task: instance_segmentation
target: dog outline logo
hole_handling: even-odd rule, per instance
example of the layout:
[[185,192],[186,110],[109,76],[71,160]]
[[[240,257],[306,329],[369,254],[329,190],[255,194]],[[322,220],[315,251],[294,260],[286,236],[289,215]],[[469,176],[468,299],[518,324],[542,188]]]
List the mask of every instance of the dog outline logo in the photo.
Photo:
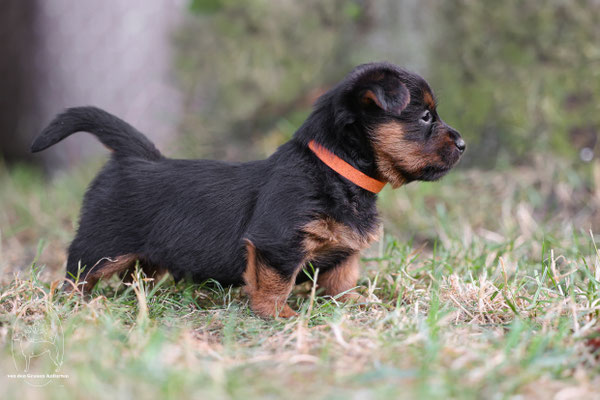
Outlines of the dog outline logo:
[[52,380],[55,374],[59,373],[63,363],[64,353],[64,334],[60,320],[50,304],[45,304],[45,313],[39,313],[40,304],[35,302],[25,306],[19,313],[13,324],[11,341],[13,362],[17,373],[17,377],[23,378],[28,384],[39,387],[48,385]]

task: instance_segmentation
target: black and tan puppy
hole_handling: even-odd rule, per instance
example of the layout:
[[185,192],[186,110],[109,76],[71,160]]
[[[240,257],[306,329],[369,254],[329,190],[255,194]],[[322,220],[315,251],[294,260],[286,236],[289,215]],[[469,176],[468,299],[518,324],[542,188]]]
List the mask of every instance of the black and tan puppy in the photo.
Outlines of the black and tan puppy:
[[32,144],[32,152],[38,152],[79,131],[91,132],[114,154],[88,188],[83,204],[78,232],[69,249],[67,279],[80,277],[84,290],[89,290],[101,278],[130,270],[138,261],[148,274],[167,271],[177,280],[189,279],[197,282],[212,278],[225,285],[244,285],[253,311],[258,315],[289,317],[296,314],[285,302],[294,284],[302,279],[301,269],[309,262],[320,271],[318,283],[329,296],[344,293],[343,299],[361,298],[350,290],[356,286],[359,275],[359,253],[378,237],[379,222],[376,206],[377,192],[388,182],[395,188],[415,180],[431,181],[442,177],[456,164],[466,146],[459,133],[444,123],[437,113],[433,92],[422,77],[386,63],[360,65],[342,81],[318,100],[312,113],[291,139],[266,160],[241,163],[201,160],[177,160],[164,157],[145,136],[120,119],[94,107],[71,108],[57,117]]

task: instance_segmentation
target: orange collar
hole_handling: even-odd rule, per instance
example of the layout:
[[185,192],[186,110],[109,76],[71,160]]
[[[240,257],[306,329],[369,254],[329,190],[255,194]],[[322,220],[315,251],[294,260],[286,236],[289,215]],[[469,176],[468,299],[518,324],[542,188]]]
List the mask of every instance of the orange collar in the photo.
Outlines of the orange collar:
[[361,172],[322,146],[311,140],[308,145],[315,155],[324,163],[339,174],[352,182],[358,186],[373,193],[377,193],[382,190],[386,183],[372,178]]

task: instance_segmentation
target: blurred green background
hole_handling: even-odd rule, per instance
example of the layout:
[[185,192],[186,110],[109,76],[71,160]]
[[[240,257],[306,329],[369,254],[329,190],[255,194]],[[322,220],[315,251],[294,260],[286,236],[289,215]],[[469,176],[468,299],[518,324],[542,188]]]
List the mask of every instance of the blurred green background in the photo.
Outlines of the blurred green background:
[[8,161],[43,161],[49,170],[77,163],[91,154],[102,153],[89,141],[75,146],[72,142],[33,159],[27,152],[28,143],[50,118],[64,107],[95,103],[132,122],[174,155],[244,160],[266,155],[290,137],[309,112],[313,101],[357,64],[385,59],[418,72],[427,78],[438,95],[442,117],[461,132],[469,144],[462,167],[500,168],[532,160],[532,154],[565,158],[573,163],[588,162],[596,158],[600,111],[600,3],[595,0],[557,1],[524,1],[340,0],[324,1],[210,0],[162,1],[96,4],[87,1],[72,7],[62,1],[9,2],[2,17],[3,35],[1,70],[5,78],[0,87],[0,155]]
[[[198,131],[218,149],[238,158],[246,153],[247,145],[265,154],[290,137],[309,111],[313,99],[357,64],[377,60],[388,60],[419,72],[430,81],[439,98],[441,116],[463,134],[469,146],[462,166],[491,168],[529,161],[534,153],[562,157],[574,161],[590,161],[595,157],[600,115],[600,4],[596,1],[472,1],[468,0],[432,1],[337,1],[270,2],[258,0],[192,0],[190,10],[194,16],[179,32],[176,39],[178,72],[185,87],[186,104],[182,129],[192,144],[207,145],[207,140],[198,140]],[[191,155],[199,152],[188,143]]]

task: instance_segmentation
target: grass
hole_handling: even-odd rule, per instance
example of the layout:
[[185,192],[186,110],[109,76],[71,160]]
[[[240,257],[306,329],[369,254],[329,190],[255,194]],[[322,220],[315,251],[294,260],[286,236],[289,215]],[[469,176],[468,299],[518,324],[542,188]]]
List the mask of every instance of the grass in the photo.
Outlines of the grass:
[[[600,322],[600,255],[595,231],[600,201],[596,185],[598,168],[580,169],[547,160],[542,168],[537,164],[497,172],[457,171],[439,183],[410,185],[394,192],[386,190],[379,202],[386,220],[386,236],[364,255],[361,285],[370,302],[368,308],[341,304],[323,295],[308,283],[297,288],[289,302],[302,313],[294,320],[263,320],[252,315],[240,289],[224,288],[210,281],[202,284],[151,282],[141,274],[128,286],[114,279],[99,286],[88,300],[62,292],[55,287],[64,274],[65,249],[75,229],[78,206],[85,186],[98,165],[92,165],[45,182],[40,174],[24,166],[0,171],[0,217],[0,398],[63,398],[68,397],[105,398],[397,398],[598,398],[600,394]],[[13,347],[17,331],[38,325],[48,332],[56,320],[60,321],[64,338],[63,363],[58,373],[69,376],[53,380],[41,389],[6,374],[16,374]],[[55,367],[47,356],[32,359],[31,373],[52,373]]]

